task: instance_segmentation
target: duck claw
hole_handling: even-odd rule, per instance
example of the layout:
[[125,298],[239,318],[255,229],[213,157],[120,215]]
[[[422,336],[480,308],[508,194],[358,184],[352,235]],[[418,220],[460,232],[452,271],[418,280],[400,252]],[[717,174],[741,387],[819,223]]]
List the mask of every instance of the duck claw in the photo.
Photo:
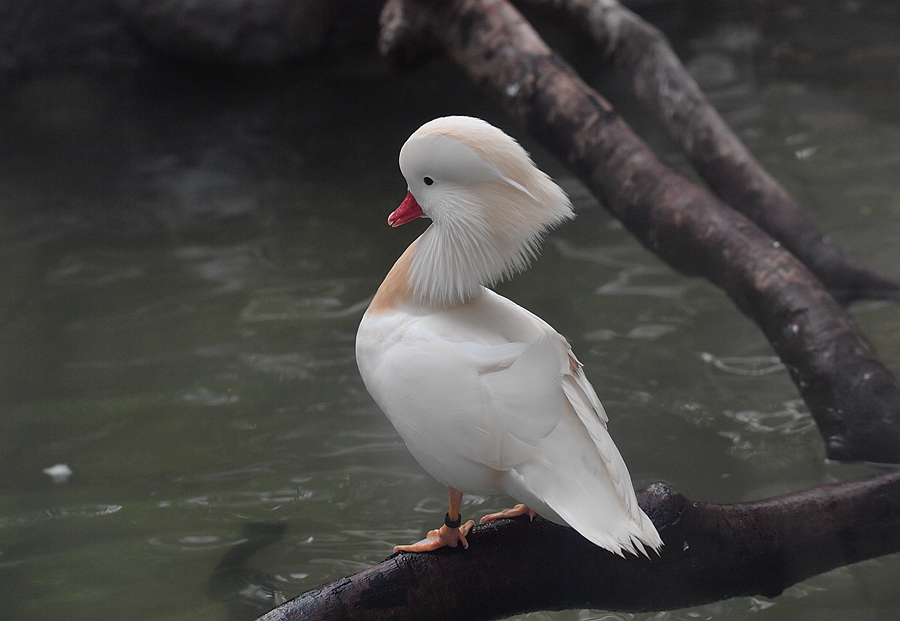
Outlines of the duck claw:
[[487,515],[481,518],[480,524],[485,524],[499,519],[512,518],[518,517],[522,515],[527,515],[533,520],[537,513],[533,510],[523,504],[518,504],[511,509],[509,509]]
[[426,538],[414,544],[397,546],[394,548],[394,552],[408,552],[417,553],[433,551],[445,547],[456,548],[461,542],[464,549],[468,549],[468,543],[466,538],[469,532],[474,525],[474,521],[470,520],[458,527],[454,528],[443,525],[438,529],[429,531]]

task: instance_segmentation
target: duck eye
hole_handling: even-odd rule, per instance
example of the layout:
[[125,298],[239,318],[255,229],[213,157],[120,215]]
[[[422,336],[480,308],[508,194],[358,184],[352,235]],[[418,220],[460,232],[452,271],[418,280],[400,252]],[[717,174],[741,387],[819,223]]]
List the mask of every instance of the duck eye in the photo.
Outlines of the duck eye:
[[427,176],[423,178],[424,183],[429,186],[433,184],[434,182],[434,180],[430,177]]

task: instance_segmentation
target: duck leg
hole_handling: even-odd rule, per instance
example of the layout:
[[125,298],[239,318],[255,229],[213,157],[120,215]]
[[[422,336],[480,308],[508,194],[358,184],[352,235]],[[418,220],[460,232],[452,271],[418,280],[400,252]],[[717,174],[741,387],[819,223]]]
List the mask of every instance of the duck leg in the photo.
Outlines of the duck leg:
[[445,524],[438,529],[429,531],[426,538],[414,544],[394,547],[394,552],[428,552],[444,547],[456,547],[461,542],[464,548],[469,547],[466,538],[475,521],[470,520],[462,525],[459,510],[463,494],[462,492],[453,488],[448,488],[449,504],[449,510],[445,518]]
[[528,515],[531,520],[538,514],[535,511],[523,504],[517,504],[511,509],[504,510],[499,512],[487,515],[481,518],[480,524],[483,524],[500,519],[517,517],[523,515]]

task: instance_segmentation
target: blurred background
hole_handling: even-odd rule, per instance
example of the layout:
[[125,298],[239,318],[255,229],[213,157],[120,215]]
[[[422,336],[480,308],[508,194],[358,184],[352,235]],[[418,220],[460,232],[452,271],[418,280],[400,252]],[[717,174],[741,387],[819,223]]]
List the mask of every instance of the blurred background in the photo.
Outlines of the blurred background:
[[[571,341],[611,418],[610,430],[639,488],[662,479],[697,501],[748,501],[876,472],[874,468],[826,463],[820,436],[787,373],[755,326],[711,284],[679,275],[640,246],[565,169],[483,96],[448,61],[434,60],[407,74],[392,74],[375,50],[379,2],[337,2],[316,13],[315,3],[118,1],[70,3],[0,2],[0,554],[0,619],[246,620],[310,588],[369,567],[441,522],[447,492],[421,470],[364,389],[354,361],[355,330],[371,295],[400,252],[427,226],[423,220],[392,231],[385,220],[406,193],[396,160],[400,145],[421,123],[443,114],[479,115],[515,136],[572,196],[579,216],[549,236],[535,265],[497,290],[546,319]],[[683,61],[749,149],[847,253],[883,269],[900,272],[900,6],[890,1],[672,1],[630,3],[666,32]],[[522,619],[894,620],[900,617],[900,556],[891,555],[830,572],[792,587],[778,598],[738,598],[694,609],[635,615],[582,611],[529,614]],[[584,43],[537,20],[539,29],[673,167],[694,179],[683,158],[643,115]],[[900,306],[864,300],[850,310],[888,368],[900,375]],[[508,498],[466,496],[463,513],[474,518],[509,505]]]

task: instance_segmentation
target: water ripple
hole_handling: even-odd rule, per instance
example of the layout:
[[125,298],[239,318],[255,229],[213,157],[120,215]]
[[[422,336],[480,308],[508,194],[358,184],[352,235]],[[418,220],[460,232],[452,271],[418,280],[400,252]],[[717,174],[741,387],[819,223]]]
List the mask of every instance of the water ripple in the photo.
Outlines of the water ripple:
[[186,476],[175,478],[176,482],[183,483],[197,483],[227,481],[246,480],[252,479],[260,475],[265,475],[275,473],[278,462],[265,462],[247,466],[239,469]]
[[283,506],[310,500],[315,496],[319,500],[327,499],[331,493],[317,493],[301,486],[269,490],[236,492],[223,494],[219,493],[191,497],[179,501],[165,500],[158,502],[157,507],[163,509],[173,507],[185,509],[196,508],[237,509],[260,508],[268,510],[274,510]]
[[717,357],[707,352],[703,352],[699,355],[704,362],[728,373],[745,376],[759,376],[779,372],[785,367],[777,356],[756,356],[734,357]]
[[348,280],[327,279],[288,286],[255,290],[254,298],[247,303],[241,312],[241,320],[248,322],[275,321],[290,321],[314,318],[325,319],[336,319],[361,314],[367,308],[372,296],[368,296],[349,304],[343,299],[354,294],[348,292]]
[[188,271],[203,280],[216,285],[213,289],[204,292],[208,295],[216,296],[242,290],[251,282],[256,279],[267,263],[262,248],[262,242],[254,242],[225,247],[215,247],[195,245],[184,246],[171,251],[174,258],[183,261]]
[[660,266],[651,266],[615,258],[609,255],[615,250],[608,247],[596,248],[579,248],[563,239],[553,238],[552,242],[563,257],[573,260],[589,261],[603,266],[617,269],[618,273],[615,278],[594,291],[599,295],[622,295],[627,296],[638,295],[670,299],[679,298],[695,284],[679,278],[671,269]]
[[255,370],[267,373],[276,373],[286,378],[303,380],[312,379],[315,375],[315,371],[337,367],[345,367],[354,363],[355,359],[352,353],[345,356],[337,356],[333,359],[325,360],[314,358],[311,354],[303,352],[280,354],[245,354],[240,357],[246,364]]
[[217,393],[204,387],[199,387],[183,395],[184,400],[197,405],[214,406],[232,404],[238,401],[239,397],[233,394],[228,395]]
[[747,410],[736,412],[726,410],[723,416],[740,424],[749,430],[762,433],[776,433],[785,435],[804,434],[816,430],[816,424],[806,409],[804,402],[800,399],[786,401],[783,408],[774,412],[761,412],[753,410]]
[[595,291],[598,295],[623,295],[630,296],[637,295],[669,299],[679,298],[693,285],[689,283],[681,284],[662,284],[654,283],[653,279],[662,276],[671,276],[672,272],[666,269],[653,267],[638,266],[625,269],[619,273],[615,279],[604,284]]
[[233,539],[226,539],[220,536],[207,533],[201,533],[177,534],[173,533],[148,539],[149,544],[156,547],[175,549],[181,551],[202,551],[219,548],[229,547],[243,543],[247,540],[243,538]]
[[351,455],[360,455],[370,453],[374,453],[391,452],[405,449],[405,445],[400,439],[393,439],[389,441],[368,443],[346,447],[336,448],[328,452],[317,453],[317,457],[337,457]]
[[58,266],[47,273],[44,280],[49,284],[56,286],[62,285],[89,288],[100,287],[126,280],[130,281],[146,276],[144,267],[123,265],[123,256],[103,256],[96,252],[97,256],[84,257],[70,256],[63,258]]
[[75,517],[80,518],[89,518],[109,515],[117,513],[122,510],[123,506],[112,504],[98,504],[94,505],[84,505],[73,507],[65,507],[51,508],[41,511],[37,511],[4,517],[0,517],[0,528],[15,526],[25,526],[39,523],[43,521]]

